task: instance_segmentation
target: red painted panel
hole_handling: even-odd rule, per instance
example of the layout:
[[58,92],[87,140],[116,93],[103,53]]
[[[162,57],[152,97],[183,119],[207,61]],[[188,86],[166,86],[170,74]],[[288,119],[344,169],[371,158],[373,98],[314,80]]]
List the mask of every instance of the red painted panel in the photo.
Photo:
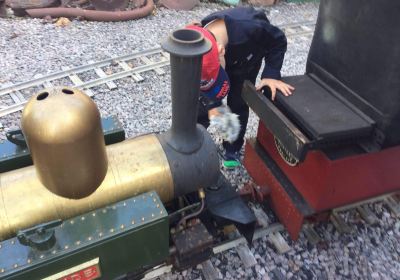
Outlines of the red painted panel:
[[284,190],[265,164],[259,157],[256,152],[250,144],[246,142],[244,160],[244,165],[250,175],[259,186],[268,186],[270,190],[269,202],[276,215],[277,215],[282,224],[286,227],[293,241],[297,239],[302,226],[304,217],[297,208],[296,208],[288,194]]
[[400,167],[400,146],[391,148],[378,152],[352,156],[336,160],[329,160],[322,151],[310,151],[303,162],[294,167],[287,165],[276,150],[273,135],[260,122],[257,138],[260,143],[306,200],[316,211],[320,211],[333,208],[352,203],[372,197],[400,190],[400,172],[398,171]]

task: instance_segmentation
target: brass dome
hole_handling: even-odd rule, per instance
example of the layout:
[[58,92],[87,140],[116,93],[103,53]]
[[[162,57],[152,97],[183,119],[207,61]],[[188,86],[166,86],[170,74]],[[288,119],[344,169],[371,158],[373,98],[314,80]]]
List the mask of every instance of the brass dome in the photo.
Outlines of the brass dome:
[[93,101],[84,93],[76,89],[63,87],[46,89],[32,97],[24,108],[22,119],[22,128],[30,150],[37,174],[42,184],[52,192],[63,197],[76,199],[85,197],[94,192],[104,179],[107,171],[107,158],[99,111]]

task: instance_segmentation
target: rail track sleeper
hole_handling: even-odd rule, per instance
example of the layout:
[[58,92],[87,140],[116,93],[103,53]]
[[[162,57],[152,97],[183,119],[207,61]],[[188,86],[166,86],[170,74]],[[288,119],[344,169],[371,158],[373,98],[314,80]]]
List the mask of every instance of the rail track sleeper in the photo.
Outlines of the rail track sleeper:
[[[108,75],[100,68],[95,68],[94,70],[98,76],[102,78],[106,78]],[[117,86],[113,81],[110,81],[106,82],[106,84],[110,90],[116,89],[117,87]]]
[[297,32],[292,28],[294,27],[286,27],[288,28],[283,28],[284,33],[288,36],[295,34]]
[[310,32],[308,31],[312,31],[312,27],[311,29],[310,27],[306,25],[302,25],[299,27],[305,31]]
[[261,207],[257,207],[253,205],[251,208],[256,217],[257,223],[262,227],[266,227],[270,224],[268,215],[265,212]]
[[[132,70],[132,66],[131,68],[125,61],[119,61],[118,63],[124,71],[130,71]],[[144,80],[144,79],[141,75],[133,73],[131,76],[136,82],[140,82]]]
[[168,53],[164,51],[161,52],[162,56],[163,56],[167,59],[169,60],[170,56],[169,53]]
[[143,280],[150,280],[163,279],[167,279],[168,275],[171,274],[172,270],[172,265],[162,265],[157,267],[145,274],[143,278],[140,279]]
[[337,212],[333,211],[332,212],[330,216],[330,219],[333,224],[338,231],[338,232],[343,233],[351,233],[352,231],[352,229]]
[[288,34],[288,36],[293,37],[297,37],[301,36],[312,35],[313,33],[313,31],[304,31],[302,32],[297,32],[292,34]]
[[9,94],[13,100],[15,104],[16,103],[20,103],[24,101],[25,101],[25,99],[20,92],[16,91],[17,92],[12,92]]
[[[84,83],[77,74],[73,73],[72,73],[68,75],[69,79],[71,80],[74,85],[74,87],[77,87],[83,84]],[[94,95],[94,94],[91,90],[87,89],[85,89],[85,93],[89,96],[90,96],[90,97]],[[64,67],[63,69],[65,69]]]
[[281,232],[277,232],[273,233],[268,236],[268,240],[273,244],[278,253],[283,254],[291,250],[291,248],[283,237],[280,233]]
[[[147,57],[145,56],[144,56],[140,58],[146,65],[150,65],[154,63],[154,62]],[[153,69],[158,75],[162,75],[165,74],[165,71],[159,68],[155,68]]]
[[378,219],[377,217],[368,206],[369,205],[361,205],[357,207],[357,210],[362,218],[369,224],[372,225],[377,224],[379,220]]
[[49,88],[53,87],[53,85],[51,81],[46,81],[43,83],[43,87],[45,88]]
[[241,244],[236,248],[237,254],[238,252],[239,257],[243,263],[246,268],[250,268],[256,265],[257,263],[257,262],[253,254],[249,248],[247,244]]
[[303,232],[305,235],[305,236],[309,242],[311,244],[314,246],[321,242],[322,240],[318,233],[315,230],[313,226],[314,225],[309,224],[305,224],[303,227]]
[[255,231],[253,237],[253,241],[260,238],[267,236],[273,233],[279,232],[285,230],[283,225],[279,223],[273,223],[274,224],[270,224],[268,227],[262,228],[260,228]]
[[397,200],[392,197],[393,196],[389,196],[385,198],[385,202],[390,209],[396,217],[400,217],[400,202],[396,201]]
[[[241,236],[227,241],[215,246],[213,249],[213,253],[216,254],[235,248],[241,244],[247,244],[245,237]],[[279,223],[274,223],[265,228],[259,228],[255,230],[253,237],[253,241],[260,238],[264,237],[276,232],[283,231],[284,229],[283,225]]]
[[374,203],[382,201],[384,201],[387,197],[395,195],[397,193],[389,193],[391,194],[387,194],[375,197],[365,200],[350,204],[340,207],[334,209],[333,211],[338,212],[344,211],[356,208],[361,205],[365,205],[370,203]]
[[280,28],[286,28],[302,26],[306,26],[310,25],[315,26],[315,21],[303,21],[301,22],[291,23],[280,25]]
[[207,280],[212,280],[219,279],[221,278],[217,270],[214,266],[210,260],[207,260],[201,264],[202,270],[201,268],[204,278]]

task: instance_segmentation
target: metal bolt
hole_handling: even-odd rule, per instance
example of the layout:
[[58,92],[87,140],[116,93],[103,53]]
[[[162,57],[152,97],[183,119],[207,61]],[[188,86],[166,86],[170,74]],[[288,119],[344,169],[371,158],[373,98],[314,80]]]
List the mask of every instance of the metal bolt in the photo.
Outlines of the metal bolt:
[[96,213],[92,213],[93,218],[95,215],[96,217]]
[[116,208],[116,206],[112,206],[112,209],[115,210]]
[[44,255],[40,255],[40,258],[43,259],[44,257]]
[[154,217],[154,214],[152,212],[151,216]]
[[14,264],[13,267],[16,268],[18,267],[18,264]]
[[157,201],[154,197],[153,200],[154,202],[158,202]]
[[72,220],[71,219],[70,224],[74,224],[74,221]]
[[66,250],[70,247],[67,245],[65,245],[64,248]]
[[134,222],[136,221],[132,220],[131,223],[133,225],[136,223]]
[[125,203],[124,201],[123,206],[126,206],[126,202]]
[[0,268],[0,273],[4,273],[5,270],[2,268],[1,270]]
[[12,240],[11,243],[13,245],[16,243],[14,242],[16,241]]
[[91,241],[92,239],[92,237],[88,237],[88,241]]
[[158,208],[161,206],[158,204],[155,206]]
[[31,259],[27,259],[27,263],[30,264],[31,263]]
[[153,193],[150,193],[150,196],[153,196]]
[[82,222],[84,219],[85,221],[85,217],[81,217]]
[[102,212],[105,213],[108,211],[105,209],[103,209]]
[[115,231],[113,230],[115,229],[111,228],[110,231],[112,233]]
[[121,229],[125,229],[123,228],[125,227],[123,223],[120,227]]
[[56,254],[56,250],[54,250],[53,249],[52,254]]
[[136,199],[134,199],[133,201],[135,204],[136,200]]
[[97,235],[99,235],[99,237],[103,236],[103,233],[101,232]]
[[81,242],[80,241],[76,241],[76,245],[80,245]]
[[144,222],[145,220],[145,218],[143,216],[141,220]]
[[163,214],[163,210],[162,211],[161,209],[160,214]]

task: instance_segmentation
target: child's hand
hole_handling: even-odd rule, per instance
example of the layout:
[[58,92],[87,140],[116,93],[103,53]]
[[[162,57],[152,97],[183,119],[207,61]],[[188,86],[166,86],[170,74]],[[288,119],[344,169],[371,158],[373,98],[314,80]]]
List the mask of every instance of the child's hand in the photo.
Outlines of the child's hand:
[[287,96],[291,95],[293,90],[295,90],[295,88],[290,85],[283,82],[284,81],[278,80],[265,78],[260,81],[256,88],[257,91],[261,90],[264,86],[268,86],[271,90],[271,95],[272,93],[271,99],[274,100],[276,95],[276,90],[278,89],[283,95]]

